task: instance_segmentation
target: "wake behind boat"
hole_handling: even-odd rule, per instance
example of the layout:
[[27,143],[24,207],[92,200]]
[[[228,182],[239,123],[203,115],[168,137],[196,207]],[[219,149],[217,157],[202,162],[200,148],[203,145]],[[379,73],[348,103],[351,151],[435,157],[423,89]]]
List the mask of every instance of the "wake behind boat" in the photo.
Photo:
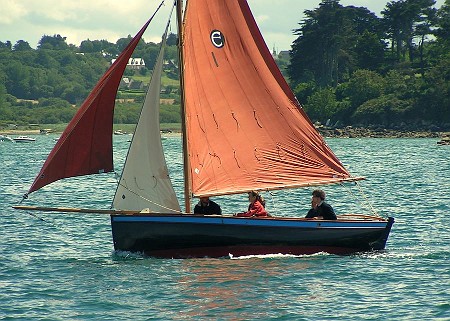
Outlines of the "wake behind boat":
[[0,133],[0,142],[4,142],[2,141],[9,142],[14,142],[14,139],[10,137],[7,135],[1,135]]
[[[159,122],[159,96],[165,41],[169,24],[167,24],[160,51],[112,204],[112,210],[34,208],[26,206],[15,206],[19,209],[52,210],[110,214],[114,246],[115,250],[140,252],[157,257],[215,257],[260,254],[309,254],[319,252],[342,254],[384,249],[393,223],[394,218],[382,218],[373,213],[369,215],[344,215],[335,220],[313,220],[297,217],[291,212],[284,213],[279,217],[255,217],[247,218],[224,215],[203,216],[191,214],[191,200],[196,197],[241,194],[254,190],[265,191],[299,188],[330,184],[356,183],[363,178],[352,176],[331,150],[302,109],[279,70],[267,47],[245,0],[211,0],[206,7],[203,0],[188,0],[184,11],[181,1],[175,3],[179,28],[180,85],[182,109],[183,167],[184,175],[184,211],[182,211],[168,171],[162,146]],[[43,187],[63,178],[109,172],[113,172],[112,143],[112,125],[114,102],[117,88],[129,58],[153,16],[138,33],[98,83],[61,136],[24,198]]]

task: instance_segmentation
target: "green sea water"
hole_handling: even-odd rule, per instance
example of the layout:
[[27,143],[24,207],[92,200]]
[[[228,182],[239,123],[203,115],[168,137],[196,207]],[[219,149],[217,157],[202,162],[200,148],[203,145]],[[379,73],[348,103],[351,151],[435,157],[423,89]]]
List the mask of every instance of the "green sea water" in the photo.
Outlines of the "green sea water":
[[[323,253],[306,256],[253,256],[240,258],[172,260],[147,258],[132,253],[114,253],[112,244],[109,215],[67,214],[17,211],[12,209],[26,192],[55,142],[55,136],[36,136],[36,142],[25,144],[0,142],[0,320],[450,320],[450,146],[438,146],[435,139],[326,139],[329,145],[353,175],[368,177],[361,185],[365,196],[379,214],[394,216],[396,220],[385,251],[347,256],[339,256]],[[23,205],[109,208],[117,179],[113,173],[96,176],[68,179],[53,184],[33,193]],[[269,212],[275,215],[304,215],[309,207],[311,189],[287,190],[264,194]],[[328,200],[339,214],[363,212],[358,197],[346,186],[325,186]],[[180,137],[170,136],[163,141],[171,176],[178,194],[182,193]],[[223,211],[232,213],[245,209],[247,205],[246,194],[214,199],[222,205]],[[119,174],[127,149],[129,136],[115,136],[115,164]]]

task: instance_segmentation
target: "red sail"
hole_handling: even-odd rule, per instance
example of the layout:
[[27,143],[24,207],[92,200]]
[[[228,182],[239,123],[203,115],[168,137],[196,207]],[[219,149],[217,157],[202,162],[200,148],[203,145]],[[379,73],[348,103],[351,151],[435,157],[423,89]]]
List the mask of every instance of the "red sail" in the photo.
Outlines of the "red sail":
[[254,189],[276,189],[337,182],[351,177],[348,172],[326,144],[297,102],[267,48],[245,0],[188,0],[185,19],[185,35],[183,43],[186,122],[192,191],[194,195],[217,195],[243,192]]
[[46,160],[40,172],[27,193],[33,192],[44,186],[63,178],[113,171],[112,140],[112,131],[113,115],[116,93],[124,71],[129,59],[153,17],[147,21],[121,54],[106,72],[83,103],[63,133]]

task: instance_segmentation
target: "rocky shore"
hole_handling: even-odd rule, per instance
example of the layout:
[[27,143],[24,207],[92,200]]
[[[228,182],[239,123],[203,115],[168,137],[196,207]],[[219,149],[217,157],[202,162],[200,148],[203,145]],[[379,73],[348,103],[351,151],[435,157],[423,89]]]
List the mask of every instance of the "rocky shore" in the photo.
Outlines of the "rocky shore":
[[[411,130],[401,130],[385,129],[381,128],[373,129],[358,127],[353,127],[349,126],[344,128],[330,128],[322,126],[317,127],[322,136],[336,138],[437,138],[449,136],[450,132],[435,131],[427,130],[429,131]],[[37,135],[41,132],[37,130],[15,129],[0,129],[0,135]],[[170,133],[175,134],[181,134],[176,130],[171,130]],[[57,134],[57,131],[53,132]]]
[[318,127],[319,132],[325,137],[346,138],[438,138],[446,135],[448,133],[437,131],[395,130],[390,129],[378,128],[374,129],[354,127],[349,126],[344,128],[336,128]]

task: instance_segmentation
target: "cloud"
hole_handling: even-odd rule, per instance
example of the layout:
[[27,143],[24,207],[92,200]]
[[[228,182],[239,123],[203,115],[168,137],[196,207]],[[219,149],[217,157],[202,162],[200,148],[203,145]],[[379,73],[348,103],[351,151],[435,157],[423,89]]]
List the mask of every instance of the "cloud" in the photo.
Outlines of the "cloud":
[[[68,43],[78,45],[85,39],[98,40],[106,39],[111,42],[115,42],[120,38],[135,34],[149,18],[160,4],[160,0],[28,0],[0,0],[0,41],[10,41],[14,44],[19,40],[28,41],[33,48],[44,35],[53,35],[58,34],[66,38]],[[313,10],[319,6],[320,0],[247,0],[269,48],[274,46],[280,50],[288,50],[296,37],[291,31],[299,27],[298,23],[304,18],[303,11],[308,10]],[[172,0],[166,2],[144,35],[145,41],[159,42],[170,11]],[[378,15],[388,1],[370,0],[341,0],[341,5],[365,6]],[[445,0],[437,0],[438,6],[442,5]],[[176,26],[173,22],[171,31],[176,32]]]
[[263,23],[263,22],[271,20],[269,19],[271,18],[267,15],[259,15],[255,17],[255,21],[259,24]]
[[0,12],[0,25],[6,25],[6,27],[11,24],[15,21],[19,20],[26,15],[27,11],[25,7],[20,3],[16,1],[12,0],[2,0],[0,5],[2,9]]
[[[104,39],[113,42],[120,38],[135,34],[155,11],[160,2],[139,0],[126,2],[115,0],[80,0],[74,1],[58,0],[42,0],[38,1],[16,0],[0,0],[1,11],[0,16],[0,22],[2,29],[0,41],[10,40],[13,44],[20,40],[28,41],[33,48],[44,35],[53,35],[58,34],[67,38],[67,43],[78,45],[84,40],[88,39],[95,40],[100,40]],[[170,7],[169,5],[165,5],[166,14],[159,15],[155,22],[161,26],[165,25]],[[160,40],[163,27],[159,27],[157,32],[152,35],[144,35],[144,39],[156,39]]]

